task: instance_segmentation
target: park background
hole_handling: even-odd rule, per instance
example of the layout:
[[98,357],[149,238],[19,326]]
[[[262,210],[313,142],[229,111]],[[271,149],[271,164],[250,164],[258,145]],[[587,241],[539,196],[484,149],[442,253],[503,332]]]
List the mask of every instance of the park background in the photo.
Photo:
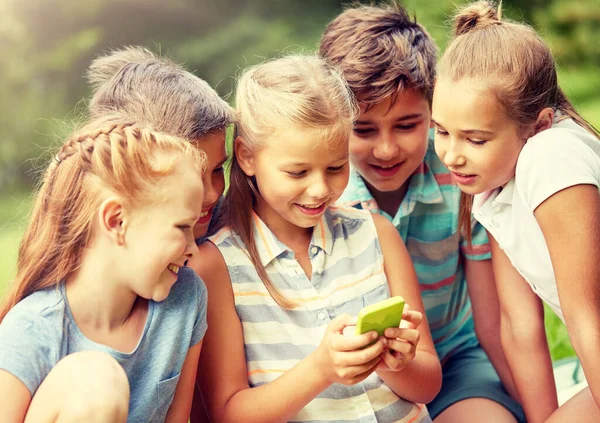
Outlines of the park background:
[[[85,71],[91,60],[106,51],[126,45],[143,45],[156,52],[170,56],[207,81],[231,103],[236,74],[245,67],[286,52],[311,51],[317,48],[323,29],[348,3],[330,0],[149,0],[0,0],[0,297],[14,275],[18,244],[28,215],[31,194],[43,169],[56,147],[75,122],[85,117],[86,100],[91,93],[85,79]],[[503,16],[532,24],[551,47],[559,64],[560,83],[580,113],[596,127],[600,126],[600,0],[504,0]],[[403,4],[429,31],[443,52],[449,34],[449,20],[458,2],[451,0],[406,0]],[[559,359],[573,354],[565,328],[547,308],[546,325],[553,359]]]

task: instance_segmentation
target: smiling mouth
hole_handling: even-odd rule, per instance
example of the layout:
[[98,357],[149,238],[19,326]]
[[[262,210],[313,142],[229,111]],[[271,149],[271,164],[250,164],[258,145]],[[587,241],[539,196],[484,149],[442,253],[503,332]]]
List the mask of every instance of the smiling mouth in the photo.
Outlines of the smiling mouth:
[[174,264],[169,264],[168,267],[169,270],[176,274],[178,274],[180,267]]
[[477,175],[474,174],[464,174],[459,172],[455,172],[453,171],[454,174],[458,176],[467,178],[468,177],[472,177]]

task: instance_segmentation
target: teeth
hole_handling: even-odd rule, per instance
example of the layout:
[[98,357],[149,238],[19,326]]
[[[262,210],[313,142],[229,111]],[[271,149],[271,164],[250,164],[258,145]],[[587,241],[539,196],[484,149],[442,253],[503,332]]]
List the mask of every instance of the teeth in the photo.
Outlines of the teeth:
[[175,273],[176,274],[177,274],[179,270],[179,266],[173,264],[169,264],[168,267],[168,269]]
[[209,211],[209,210],[205,211],[202,211],[200,215],[200,218],[206,217],[208,215]]
[[323,203],[316,205],[303,205],[301,206],[309,209],[315,209],[321,207]]
[[398,164],[394,164],[386,166],[380,165],[374,165],[383,169],[389,169],[394,167]]

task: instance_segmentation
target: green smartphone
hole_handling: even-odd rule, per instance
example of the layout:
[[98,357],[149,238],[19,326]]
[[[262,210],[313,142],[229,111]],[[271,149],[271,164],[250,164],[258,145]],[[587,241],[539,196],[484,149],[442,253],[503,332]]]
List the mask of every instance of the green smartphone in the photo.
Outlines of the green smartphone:
[[386,328],[391,327],[398,327],[400,323],[405,303],[402,296],[396,296],[365,307],[359,312],[356,325],[355,334],[358,335],[375,330],[381,337]]

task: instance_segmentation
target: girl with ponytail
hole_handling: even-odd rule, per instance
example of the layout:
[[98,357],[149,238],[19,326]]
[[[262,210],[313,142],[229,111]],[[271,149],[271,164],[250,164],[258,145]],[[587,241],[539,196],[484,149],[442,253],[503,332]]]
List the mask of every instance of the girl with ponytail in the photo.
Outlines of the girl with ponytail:
[[[557,421],[600,422],[600,370],[597,354],[600,349],[600,261],[597,254],[600,241],[600,143],[598,131],[577,113],[557,83],[556,64],[549,49],[533,29],[525,25],[501,19],[501,9],[482,1],[465,7],[455,16],[454,36],[440,62],[434,91],[432,120],[436,127],[435,145],[437,153],[449,169],[463,193],[461,216],[464,233],[469,233],[471,212],[489,233],[501,311],[502,343],[528,422]],[[582,364],[590,386],[559,408],[545,333],[542,302],[546,303],[565,322],[574,348]]]
[[202,176],[206,160],[203,154],[186,141],[113,116],[96,119],[66,140],[45,171],[19,251],[16,277],[0,310],[0,407],[3,422],[188,422],[198,358],[206,325],[206,288],[193,271],[184,267],[184,263],[198,253],[192,229],[201,214],[203,193]]

